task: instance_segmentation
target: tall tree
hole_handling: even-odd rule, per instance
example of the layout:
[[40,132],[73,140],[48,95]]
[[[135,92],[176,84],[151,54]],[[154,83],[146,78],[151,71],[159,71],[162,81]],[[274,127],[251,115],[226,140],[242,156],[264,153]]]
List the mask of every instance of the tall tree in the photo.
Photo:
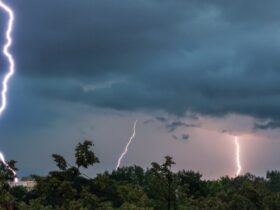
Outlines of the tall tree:
[[79,168],[81,167],[88,168],[88,166],[90,166],[96,163],[99,163],[99,159],[97,158],[95,154],[91,149],[91,148],[93,145],[94,144],[90,141],[86,140],[82,143],[80,143],[77,145],[75,150],[76,164],[78,167]]

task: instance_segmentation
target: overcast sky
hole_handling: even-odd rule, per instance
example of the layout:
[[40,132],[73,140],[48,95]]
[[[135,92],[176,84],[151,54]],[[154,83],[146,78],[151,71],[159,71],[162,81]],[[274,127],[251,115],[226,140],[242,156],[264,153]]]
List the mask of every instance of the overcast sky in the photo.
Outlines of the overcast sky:
[[[31,0],[6,0],[13,8],[16,14],[13,51],[17,73],[11,81],[7,110],[0,120],[0,150],[6,154],[7,158],[17,160],[21,174],[37,173],[42,174],[55,167],[51,159],[51,153],[59,153],[70,159],[73,157],[73,149],[77,142],[87,139],[93,140],[95,145],[94,149],[102,162],[88,173],[93,174],[114,168],[117,160],[131,134],[134,120],[139,119],[135,138],[122,165],[130,165],[137,164],[147,168],[152,161],[162,161],[165,155],[172,155],[177,163],[175,169],[191,169],[201,171],[206,178],[216,178],[223,175],[234,175],[236,170],[233,136],[238,135],[240,140],[243,171],[264,175],[266,170],[280,169],[280,134],[279,130],[280,124],[280,0],[237,0],[233,1],[215,0],[210,1],[202,0],[121,0],[49,0],[45,1]],[[1,11],[0,16],[0,44],[4,43],[3,35],[7,16]],[[2,77],[7,69],[6,59],[0,54],[0,71]]]

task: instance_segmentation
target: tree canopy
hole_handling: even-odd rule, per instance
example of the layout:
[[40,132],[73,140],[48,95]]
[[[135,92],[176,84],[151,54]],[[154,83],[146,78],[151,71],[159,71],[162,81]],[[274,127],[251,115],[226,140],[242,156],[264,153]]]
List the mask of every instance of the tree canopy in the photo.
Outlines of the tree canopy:
[[[268,171],[265,178],[255,176],[251,174],[247,174],[233,178],[227,177],[222,177],[216,180],[203,180],[202,176],[199,172],[183,170],[175,172],[171,169],[175,162],[172,157],[166,156],[162,163],[152,162],[150,168],[144,169],[139,166],[131,166],[119,168],[110,172],[107,171],[92,178],[80,171],[81,168],[85,169],[92,167],[100,161],[92,149],[94,145],[91,141],[86,140],[75,147],[75,163],[71,164],[62,156],[54,153],[52,156],[59,170],[51,171],[45,176],[41,176],[33,175],[32,177],[37,183],[33,190],[28,190],[23,187],[11,187],[8,183],[14,178],[13,175],[6,166],[0,163],[0,209],[7,210],[110,210],[116,209],[121,210],[256,210],[280,210],[280,171]],[[9,161],[10,168],[16,169],[15,165],[16,161]]]

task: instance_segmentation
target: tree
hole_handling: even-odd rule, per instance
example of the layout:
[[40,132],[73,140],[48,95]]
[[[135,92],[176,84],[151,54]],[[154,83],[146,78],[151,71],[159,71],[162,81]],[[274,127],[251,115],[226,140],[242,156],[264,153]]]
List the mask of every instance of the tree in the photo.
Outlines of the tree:
[[180,186],[184,186],[184,188],[180,188],[189,196],[191,196],[195,198],[198,198],[202,196],[206,196],[207,194],[207,184],[206,182],[201,180],[202,176],[200,173],[192,171],[188,171],[182,170],[184,171],[179,171],[177,174],[179,185]]
[[35,176],[37,183],[34,191],[32,192],[33,194],[32,200],[37,200],[33,205],[38,204],[45,206],[59,207],[61,209],[85,209],[91,206],[94,208],[97,206],[96,202],[97,198],[94,193],[90,192],[90,187],[92,180],[84,178],[85,177],[89,178],[88,176],[80,172],[79,168],[82,167],[87,168],[92,165],[99,162],[99,161],[95,154],[91,149],[93,145],[92,142],[86,140],[82,143],[78,143],[75,149],[76,165],[73,166],[66,161],[65,158],[57,154],[53,154],[52,156],[58,167],[61,171],[53,171],[49,172],[48,176],[43,177]]
[[[276,171],[271,171],[267,172],[267,179],[257,177],[249,173],[235,178],[225,177],[215,180],[203,180],[202,175],[198,172],[184,170],[177,172],[172,172],[172,167],[175,163],[171,157],[166,156],[165,161],[161,164],[155,162],[151,163],[151,167],[145,170],[138,166],[133,166],[120,168],[111,172],[106,171],[98,175],[94,178],[89,178],[80,172],[80,168],[87,168],[99,162],[92,149],[93,143],[86,141],[77,145],[75,149],[76,160],[74,164],[69,164],[62,156],[55,154],[52,156],[59,170],[49,172],[47,176],[33,176],[37,182],[35,189],[28,191],[21,187],[15,187],[11,188],[8,181],[14,179],[13,174],[5,165],[0,163],[0,210],[71,210],[115,210],[209,210],[280,210],[280,172]],[[10,167],[15,168],[15,161],[9,161]]]
[[52,156],[57,165],[57,167],[61,170],[65,170],[67,169],[67,165],[68,165],[66,161],[62,156],[55,154],[52,155]]
[[117,181],[124,182],[128,182],[137,185],[141,185],[141,187],[144,183],[145,174],[144,169],[138,166],[131,166],[129,167],[123,167],[113,171],[110,177],[111,178]]
[[82,167],[87,168],[92,165],[96,163],[99,163],[99,159],[96,156],[94,152],[90,150],[93,145],[94,144],[90,141],[86,140],[82,143],[80,143],[77,145],[75,150],[76,164],[78,167],[79,169],[82,165]]
[[15,177],[14,172],[13,174],[12,170],[16,171],[18,169],[15,167],[16,161],[12,160],[11,161],[7,161],[8,166],[7,166],[3,163],[0,160],[0,209],[3,208],[3,209],[12,210],[14,206],[15,202],[15,197],[11,194],[10,190],[10,186],[8,184],[9,181],[13,181]]
[[175,163],[172,158],[173,157],[167,156],[165,157],[165,161],[161,166],[157,163],[153,162],[152,165],[151,163],[152,167],[148,172],[147,170],[147,186],[146,190],[149,196],[153,199],[156,204],[156,209],[166,209],[170,210],[171,208],[176,209],[176,177],[171,170],[172,167]]
[[8,161],[7,160],[7,165],[6,165],[0,161],[0,180],[5,181],[10,181],[14,180],[15,176],[15,175],[12,171],[12,170],[15,171],[19,170],[15,167],[16,161],[12,160]]
[[278,171],[268,171],[266,175],[267,181],[268,179],[267,185],[270,190],[274,192],[280,192],[280,172]]

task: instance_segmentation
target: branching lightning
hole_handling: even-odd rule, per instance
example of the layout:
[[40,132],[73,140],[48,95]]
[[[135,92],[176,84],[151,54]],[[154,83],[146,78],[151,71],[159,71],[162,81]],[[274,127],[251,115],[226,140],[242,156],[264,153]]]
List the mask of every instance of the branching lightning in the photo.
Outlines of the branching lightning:
[[[7,28],[5,34],[6,42],[3,48],[3,53],[7,59],[9,68],[8,67],[8,72],[6,73],[2,82],[1,100],[0,109],[0,115],[2,115],[2,114],[6,108],[7,102],[7,94],[9,81],[13,75],[15,71],[15,63],[12,55],[9,50],[12,44],[12,36],[11,36],[13,28],[14,22],[14,14],[12,9],[1,0],[0,1],[0,7],[4,12],[8,14],[9,20],[8,18]],[[9,166],[5,161],[4,155],[0,152],[0,160],[13,174],[15,178],[14,181],[16,182],[18,181],[16,177],[16,172],[11,168]]]
[[136,126],[138,121],[137,119],[134,123],[133,130],[133,132],[123,152],[119,158],[117,163],[116,170],[118,169],[124,156],[125,156],[128,150],[128,148],[132,141],[135,137],[136,133]]
[[236,176],[239,176],[242,169],[242,167],[240,161],[240,146],[238,141],[238,137],[235,136],[235,140],[234,138],[236,149],[236,163],[237,167]]

